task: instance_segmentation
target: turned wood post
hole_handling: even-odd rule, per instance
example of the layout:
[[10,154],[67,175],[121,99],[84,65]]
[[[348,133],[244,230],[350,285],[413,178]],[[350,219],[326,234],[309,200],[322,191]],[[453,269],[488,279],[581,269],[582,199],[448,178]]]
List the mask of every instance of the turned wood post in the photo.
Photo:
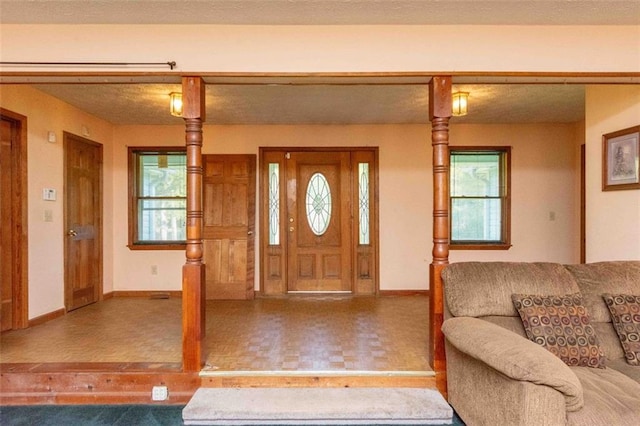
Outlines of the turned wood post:
[[430,120],[432,125],[433,169],[433,239],[432,262],[430,266],[430,319],[431,329],[429,347],[429,357],[431,365],[436,374],[436,385],[439,391],[446,397],[446,363],[444,345],[444,337],[441,331],[443,320],[444,304],[441,272],[449,262],[449,151],[448,147],[449,137],[449,120],[452,113],[451,76],[433,77],[429,85],[429,100]]
[[203,207],[202,186],[203,176],[202,155],[203,133],[202,129],[205,118],[205,85],[201,77],[182,77],[183,116],[186,128],[185,135],[186,144],[187,170],[186,263],[183,267],[182,290],[182,323],[183,371],[199,371],[204,363],[204,356],[202,346],[205,334],[205,268],[203,262]]

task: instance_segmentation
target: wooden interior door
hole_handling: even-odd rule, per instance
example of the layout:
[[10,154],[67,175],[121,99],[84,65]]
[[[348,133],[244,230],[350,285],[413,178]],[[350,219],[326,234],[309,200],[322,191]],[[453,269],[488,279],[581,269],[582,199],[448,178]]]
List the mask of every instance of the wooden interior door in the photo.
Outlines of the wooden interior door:
[[286,165],[287,210],[286,229],[288,245],[288,281],[287,286],[289,292],[352,292],[351,258],[352,254],[351,209],[350,152],[290,152]]
[[0,331],[8,330],[13,328],[13,275],[12,266],[14,255],[14,251],[12,239],[13,231],[12,208],[12,193],[11,178],[13,174],[12,165],[12,141],[14,137],[14,130],[12,122],[3,118],[1,121],[0,154],[0,264]]
[[102,206],[102,145],[65,132],[64,137],[65,187],[65,305],[67,312],[98,301],[102,290],[102,222],[101,218]]
[[253,299],[254,293],[255,235],[256,155],[203,155],[203,165],[204,171],[203,188],[204,196],[203,205],[204,215],[203,219],[204,259],[206,271],[206,299]]

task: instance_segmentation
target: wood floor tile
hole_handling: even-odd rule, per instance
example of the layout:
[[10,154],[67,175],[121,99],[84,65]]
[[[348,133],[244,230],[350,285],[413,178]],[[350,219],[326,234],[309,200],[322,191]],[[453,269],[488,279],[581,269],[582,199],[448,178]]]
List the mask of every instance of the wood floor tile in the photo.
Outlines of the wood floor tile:
[[[331,296],[306,296],[248,301],[208,301],[204,351],[208,354],[206,370],[214,371],[431,371],[427,359],[428,327],[428,299],[422,296],[359,298]],[[174,364],[181,362],[181,299],[150,299],[118,297],[86,307],[32,328],[7,332],[0,335],[0,361],[5,369],[8,363],[150,363]]]

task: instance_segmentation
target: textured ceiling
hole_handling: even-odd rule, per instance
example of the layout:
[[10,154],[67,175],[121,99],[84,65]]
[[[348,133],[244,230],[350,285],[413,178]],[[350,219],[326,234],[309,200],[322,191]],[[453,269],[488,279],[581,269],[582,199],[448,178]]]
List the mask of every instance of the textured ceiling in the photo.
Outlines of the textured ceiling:
[[360,25],[395,24],[439,25],[444,24],[519,25],[631,25],[640,23],[640,2],[636,0],[545,0],[456,0],[452,1],[430,0],[189,0],[0,0],[0,21],[4,23],[67,24],[225,24],[292,25]]
[[[428,123],[428,90],[425,84],[347,85],[315,84],[306,85],[240,84],[210,85],[206,89],[207,122],[213,124],[399,124]],[[584,86],[555,84],[505,84],[483,85],[454,85],[454,89],[470,92],[468,116],[454,117],[452,122],[463,123],[561,123],[580,121],[584,116]],[[170,116],[168,109],[169,92],[182,90],[179,84],[42,84],[35,87],[87,112],[115,124],[147,124],[151,125],[182,124],[182,119]]]

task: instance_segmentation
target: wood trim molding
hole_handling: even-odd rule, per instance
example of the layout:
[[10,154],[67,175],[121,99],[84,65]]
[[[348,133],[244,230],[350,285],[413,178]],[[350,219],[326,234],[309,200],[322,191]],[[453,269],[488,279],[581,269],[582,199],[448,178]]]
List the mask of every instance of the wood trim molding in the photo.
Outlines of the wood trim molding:
[[379,296],[384,297],[408,297],[417,296],[428,297],[430,294],[430,290],[379,290]]
[[[182,290],[171,290],[167,291],[163,290],[120,290],[116,291],[109,292],[111,298],[126,297],[148,298],[155,299],[182,298]],[[105,294],[105,299],[107,298]]]
[[65,308],[62,308],[39,316],[29,320],[28,325],[30,327],[32,327],[43,324],[54,319],[59,318],[66,314]]
[[[158,369],[157,365],[122,363],[98,363],[92,364],[69,365],[65,364],[25,364],[9,369],[7,364],[2,365],[2,374],[0,378],[0,405],[73,404],[157,404],[163,405],[174,404],[186,404],[200,386],[201,380],[197,372],[187,373],[182,372],[176,367]],[[151,392],[152,386],[168,386],[170,398],[161,402],[152,401]]]
[[11,205],[13,224],[12,237],[12,244],[15,249],[13,256],[13,266],[14,290],[12,306],[13,314],[13,320],[12,329],[19,329],[29,327],[28,302],[28,202],[27,192],[28,184],[27,161],[27,117],[0,107],[0,115],[16,124],[18,134],[15,141],[17,146],[14,152],[12,146],[12,168],[14,169],[12,183],[12,198]]

